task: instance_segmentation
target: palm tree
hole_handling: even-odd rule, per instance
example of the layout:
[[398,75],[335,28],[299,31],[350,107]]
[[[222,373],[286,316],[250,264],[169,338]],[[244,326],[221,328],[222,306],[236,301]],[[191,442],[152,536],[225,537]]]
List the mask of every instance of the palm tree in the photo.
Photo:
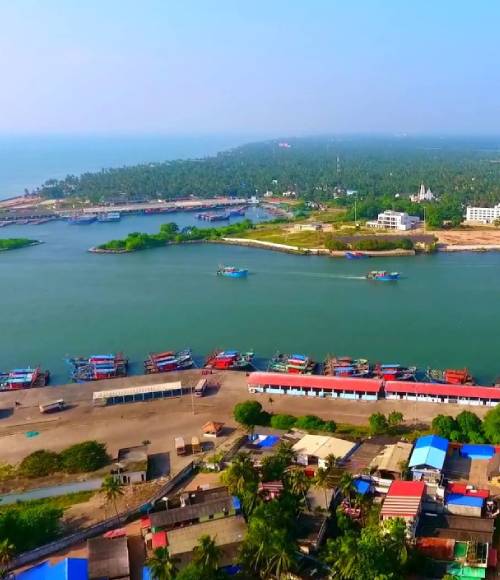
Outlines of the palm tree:
[[249,455],[245,453],[239,453],[234,459],[229,466],[221,475],[221,479],[224,485],[226,485],[231,493],[240,497],[251,487],[256,489],[257,485],[257,475]]
[[289,486],[291,492],[295,495],[303,497],[305,502],[307,502],[307,493],[311,485],[311,479],[305,474],[304,470],[300,469],[294,469],[289,471],[287,475],[287,479]]
[[356,556],[358,552],[358,539],[356,535],[351,532],[349,532],[337,539],[328,541],[325,559],[326,563],[331,566],[331,578],[340,578],[344,580],[350,580],[357,577],[357,560]]
[[316,472],[315,479],[315,485],[319,488],[324,490],[325,500],[325,509],[328,509],[329,504],[327,490],[334,487],[331,474],[324,468],[319,468]]
[[5,539],[0,540],[0,566],[4,567],[8,566],[15,552],[15,547],[8,538],[3,538]]
[[214,572],[218,569],[218,565],[220,560],[221,552],[220,548],[216,544],[215,540],[208,535],[204,535],[199,538],[197,546],[193,549],[192,562],[201,567],[204,572]]
[[167,548],[163,547],[157,547],[154,551],[152,556],[147,560],[146,565],[150,570],[153,580],[172,580],[176,577],[177,570],[175,566],[175,559],[171,558]]
[[112,475],[107,475],[103,480],[101,486],[101,490],[105,496],[108,501],[112,501],[115,509],[116,515],[118,517],[117,503],[116,502],[118,498],[123,495],[123,491],[121,482],[117,478]]
[[352,475],[348,472],[344,472],[341,477],[339,484],[339,488],[343,496],[350,499],[351,494],[354,490],[354,480]]
[[328,472],[332,473],[335,468],[336,468],[338,464],[338,460],[332,452],[331,454],[327,455],[325,459],[325,467]]
[[293,443],[291,442],[281,441],[278,447],[276,454],[283,462],[287,466],[294,462],[296,458],[296,454],[293,448]]

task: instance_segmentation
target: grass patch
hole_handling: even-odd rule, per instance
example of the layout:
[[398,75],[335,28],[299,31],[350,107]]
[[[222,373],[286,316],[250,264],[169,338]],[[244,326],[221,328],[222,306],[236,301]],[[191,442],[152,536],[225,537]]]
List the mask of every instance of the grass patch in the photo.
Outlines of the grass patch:
[[337,423],[336,435],[343,435],[355,438],[361,438],[369,436],[370,432],[368,426],[364,426],[354,425],[346,423]]
[[0,504],[0,513],[10,510],[23,510],[29,507],[47,507],[56,508],[64,510],[76,504],[87,502],[97,491],[81,491],[60,496],[48,498],[38,499],[16,502],[15,504],[3,505]]

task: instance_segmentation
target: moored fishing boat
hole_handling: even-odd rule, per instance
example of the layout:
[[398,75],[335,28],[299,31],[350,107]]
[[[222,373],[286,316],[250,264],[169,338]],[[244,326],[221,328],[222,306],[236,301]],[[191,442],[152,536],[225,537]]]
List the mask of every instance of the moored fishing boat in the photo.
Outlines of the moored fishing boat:
[[88,358],[80,357],[66,359],[71,368],[71,379],[76,382],[83,382],[101,380],[126,376],[128,371],[128,359],[124,357],[121,352],[116,354],[94,355]]
[[234,278],[240,278],[247,277],[249,271],[246,269],[237,268],[232,266],[220,266],[217,271],[217,275],[220,276]]
[[219,370],[248,370],[253,368],[253,361],[254,355],[253,351],[242,353],[236,350],[216,350],[207,357],[204,367]]
[[144,363],[145,374],[151,374],[184,370],[192,367],[194,363],[193,364],[192,354],[190,349],[186,349],[178,352],[168,351],[157,353],[150,353]]
[[313,374],[318,364],[309,357],[309,356],[301,354],[289,354],[277,353],[271,360],[267,371],[274,372],[296,374]]
[[369,361],[366,359],[354,359],[350,357],[343,357],[329,356],[324,360],[323,371],[325,375],[350,377],[367,378],[372,375]]
[[96,221],[98,215],[94,214],[82,214],[69,218],[68,220],[68,224],[71,225],[87,225],[92,223]]
[[473,378],[467,369],[447,369],[443,371],[438,369],[434,369],[428,368],[426,372],[426,379],[432,383],[436,383],[458,385],[474,385],[475,383]]
[[374,373],[376,377],[389,381],[415,381],[416,379],[417,367],[413,366],[409,367],[403,366],[399,364],[383,364],[377,363],[374,369]]
[[28,367],[26,368],[22,368],[14,369],[8,372],[0,373],[0,390],[15,390],[39,387],[43,387],[47,385],[50,379],[50,371],[44,371],[39,367],[34,368]]
[[380,271],[371,271],[366,274],[366,278],[369,280],[382,281],[397,281],[400,277],[400,273],[396,272]]

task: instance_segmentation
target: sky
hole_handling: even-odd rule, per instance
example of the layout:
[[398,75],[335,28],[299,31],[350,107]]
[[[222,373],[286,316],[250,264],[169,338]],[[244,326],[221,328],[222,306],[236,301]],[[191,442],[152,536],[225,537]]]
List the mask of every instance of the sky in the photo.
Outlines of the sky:
[[168,134],[183,135],[214,134],[297,135],[323,133],[500,134],[500,45],[498,38],[500,2],[493,0],[190,0],[0,0],[0,134]]

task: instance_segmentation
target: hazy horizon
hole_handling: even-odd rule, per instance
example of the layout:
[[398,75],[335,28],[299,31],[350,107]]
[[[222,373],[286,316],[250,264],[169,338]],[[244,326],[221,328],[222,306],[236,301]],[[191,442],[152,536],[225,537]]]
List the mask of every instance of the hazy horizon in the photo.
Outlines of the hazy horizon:
[[142,136],[253,135],[252,139],[333,134],[484,136],[500,134],[500,77],[498,70],[500,48],[496,40],[500,4],[492,0],[475,3],[447,0],[437,3],[361,0],[350,2],[318,0],[308,4],[298,0],[239,2],[232,0],[187,0],[181,4],[150,0],[138,4],[132,0],[72,2],[26,0],[22,3],[0,3],[0,59],[3,89],[0,93],[0,135],[119,135]]

